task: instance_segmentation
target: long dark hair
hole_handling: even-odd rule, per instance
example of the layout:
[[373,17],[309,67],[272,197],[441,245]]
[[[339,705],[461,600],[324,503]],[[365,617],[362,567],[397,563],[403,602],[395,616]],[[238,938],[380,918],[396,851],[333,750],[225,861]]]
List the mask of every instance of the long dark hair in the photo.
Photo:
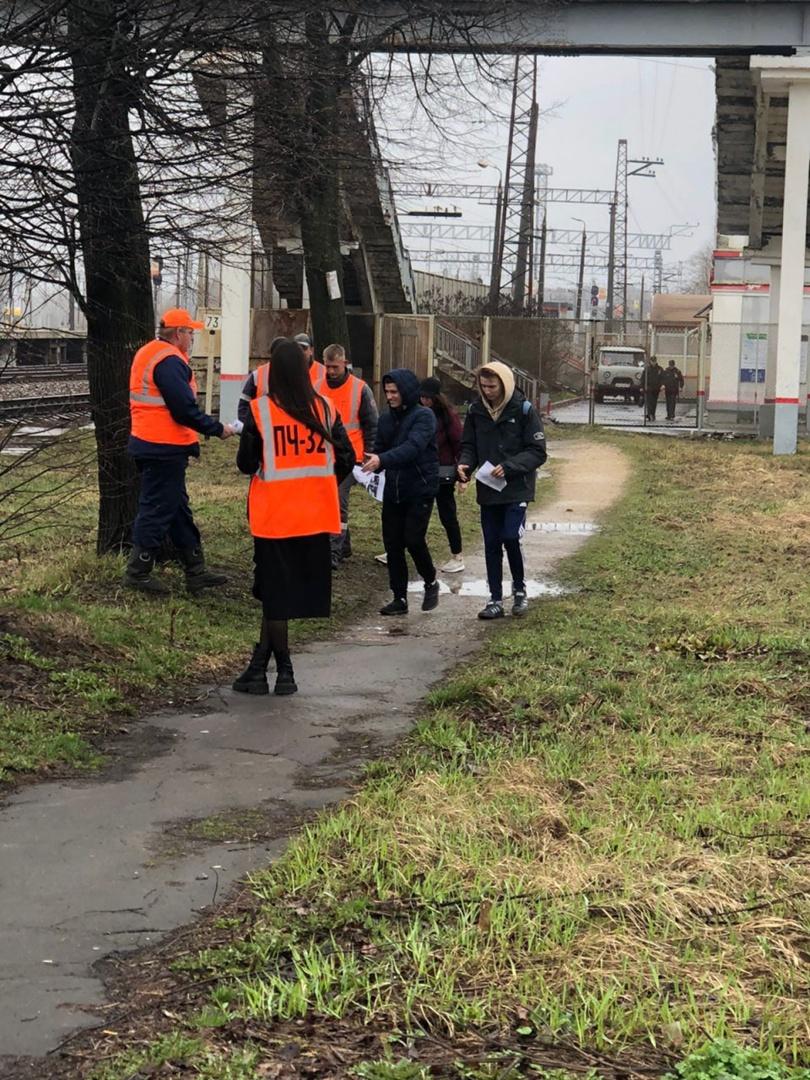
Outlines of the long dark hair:
[[444,393],[440,392],[426,396],[431,396],[431,408],[436,416],[438,421],[442,423],[446,434],[449,438],[451,417],[455,411]]
[[300,346],[293,340],[285,339],[276,346],[270,366],[268,386],[268,395],[275,403],[295,420],[332,442],[332,435],[323,422],[317,408],[316,402],[320,402],[325,408],[324,416],[329,414],[327,404],[315,391],[312,385],[305,356]]

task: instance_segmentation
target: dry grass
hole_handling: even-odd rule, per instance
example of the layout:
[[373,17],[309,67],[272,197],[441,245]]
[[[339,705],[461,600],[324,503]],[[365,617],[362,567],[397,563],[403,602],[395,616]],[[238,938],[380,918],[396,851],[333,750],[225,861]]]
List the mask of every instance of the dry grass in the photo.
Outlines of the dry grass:
[[[779,1053],[792,1062],[810,1063],[810,595],[805,552],[793,547],[810,512],[810,454],[775,462],[757,447],[664,442],[623,441],[637,462],[631,492],[606,529],[564,572],[577,594],[549,600],[436,693],[399,758],[375,765],[356,798],[304,830],[279,862],[253,880],[259,910],[215,948],[184,960],[182,977],[214,979],[212,1005],[222,1022],[272,1034],[297,1021],[396,1032],[401,1048],[438,1038],[450,1047],[436,1076],[470,1077],[451,1063],[471,1039],[511,1048],[527,1068],[542,1047],[575,1048],[601,1068],[607,1057],[661,1069],[667,1057],[724,1037]],[[278,1062],[277,1050],[266,1049],[259,1060]],[[230,1044],[245,1048],[236,1026]],[[188,1076],[208,1075],[189,1064]]]

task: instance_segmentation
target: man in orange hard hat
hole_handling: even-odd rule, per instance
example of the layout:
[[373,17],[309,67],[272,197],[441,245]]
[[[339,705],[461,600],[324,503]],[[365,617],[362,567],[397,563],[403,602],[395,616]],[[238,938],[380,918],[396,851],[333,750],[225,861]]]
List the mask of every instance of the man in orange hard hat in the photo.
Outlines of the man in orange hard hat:
[[130,398],[131,432],[127,450],[134,459],[141,478],[139,508],[133,527],[133,549],[125,572],[124,585],[150,594],[166,594],[168,590],[151,576],[157,555],[167,535],[176,547],[185,568],[187,587],[192,594],[226,583],[227,577],[206,570],[199,533],[190,510],[185,478],[189,457],[199,457],[199,435],[228,438],[235,430],[203,412],[196,400],[197,385],[189,360],[195,330],[204,328],[186,309],[172,308],[162,314],[157,337],[136,352],[130,372]]

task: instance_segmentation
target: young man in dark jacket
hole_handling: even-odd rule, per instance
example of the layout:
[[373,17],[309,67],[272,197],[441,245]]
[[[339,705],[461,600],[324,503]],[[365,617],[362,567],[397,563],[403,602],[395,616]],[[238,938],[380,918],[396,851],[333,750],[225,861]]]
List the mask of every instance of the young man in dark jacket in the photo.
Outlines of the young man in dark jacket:
[[388,405],[379,418],[373,453],[368,456],[363,468],[365,472],[385,471],[382,514],[382,530],[393,600],[379,611],[384,615],[407,614],[408,571],[405,553],[409,552],[424,583],[423,611],[433,610],[438,604],[439,589],[435,567],[425,538],[438,485],[438,458],[435,439],[436,425],[433,411],[419,404],[419,380],[413,372],[402,368],[393,370],[383,377],[383,388]]
[[670,359],[667,368],[662,370],[661,379],[665,394],[667,420],[671,421],[675,419],[677,399],[684,387],[685,381],[682,373],[675,363],[674,359]]
[[520,391],[516,389],[512,372],[504,363],[492,362],[478,371],[479,398],[470,406],[464,426],[458,472],[462,482],[468,481],[472,470],[488,462],[495,467],[492,474],[495,479],[506,482],[501,491],[477,481],[477,499],[480,509],[490,600],[478,617],[488,620],[503,617],[503,553],[505,548],[512,577],[513,615],[524,615],[528,606],[520,539],[524,531],[527,505],[534,498],[536,470],[546,461],[546,443],[541,419]]
[[644,373],[645,412],[648,420],[655,420],[658,401],[663,379],[663,370],[658,363],[656,356],[651,356]]

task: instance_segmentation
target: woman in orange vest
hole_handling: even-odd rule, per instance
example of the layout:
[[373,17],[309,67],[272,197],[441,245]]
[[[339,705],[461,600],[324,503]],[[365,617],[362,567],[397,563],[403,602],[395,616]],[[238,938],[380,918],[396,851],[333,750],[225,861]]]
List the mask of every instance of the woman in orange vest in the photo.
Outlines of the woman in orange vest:
[[288,645],[288,619],[329,617],[331,606],[331,572],[330,535],[340,530],[338,484],[355,466],[355,454],[339,415],[313,388],[302,349],[293,341],[284,341],[274,350],[266,394],[252,399],[241,436],[237,462],[238,470],[251,476],[248,498],[248,521],[254,540],[254,595],[262,604],[261,636],[246,670],[232,683],[235,691],[257,694],[269,693],[266,670],[272,654],[276,662],[275,694],[291,694],[297,690]]

